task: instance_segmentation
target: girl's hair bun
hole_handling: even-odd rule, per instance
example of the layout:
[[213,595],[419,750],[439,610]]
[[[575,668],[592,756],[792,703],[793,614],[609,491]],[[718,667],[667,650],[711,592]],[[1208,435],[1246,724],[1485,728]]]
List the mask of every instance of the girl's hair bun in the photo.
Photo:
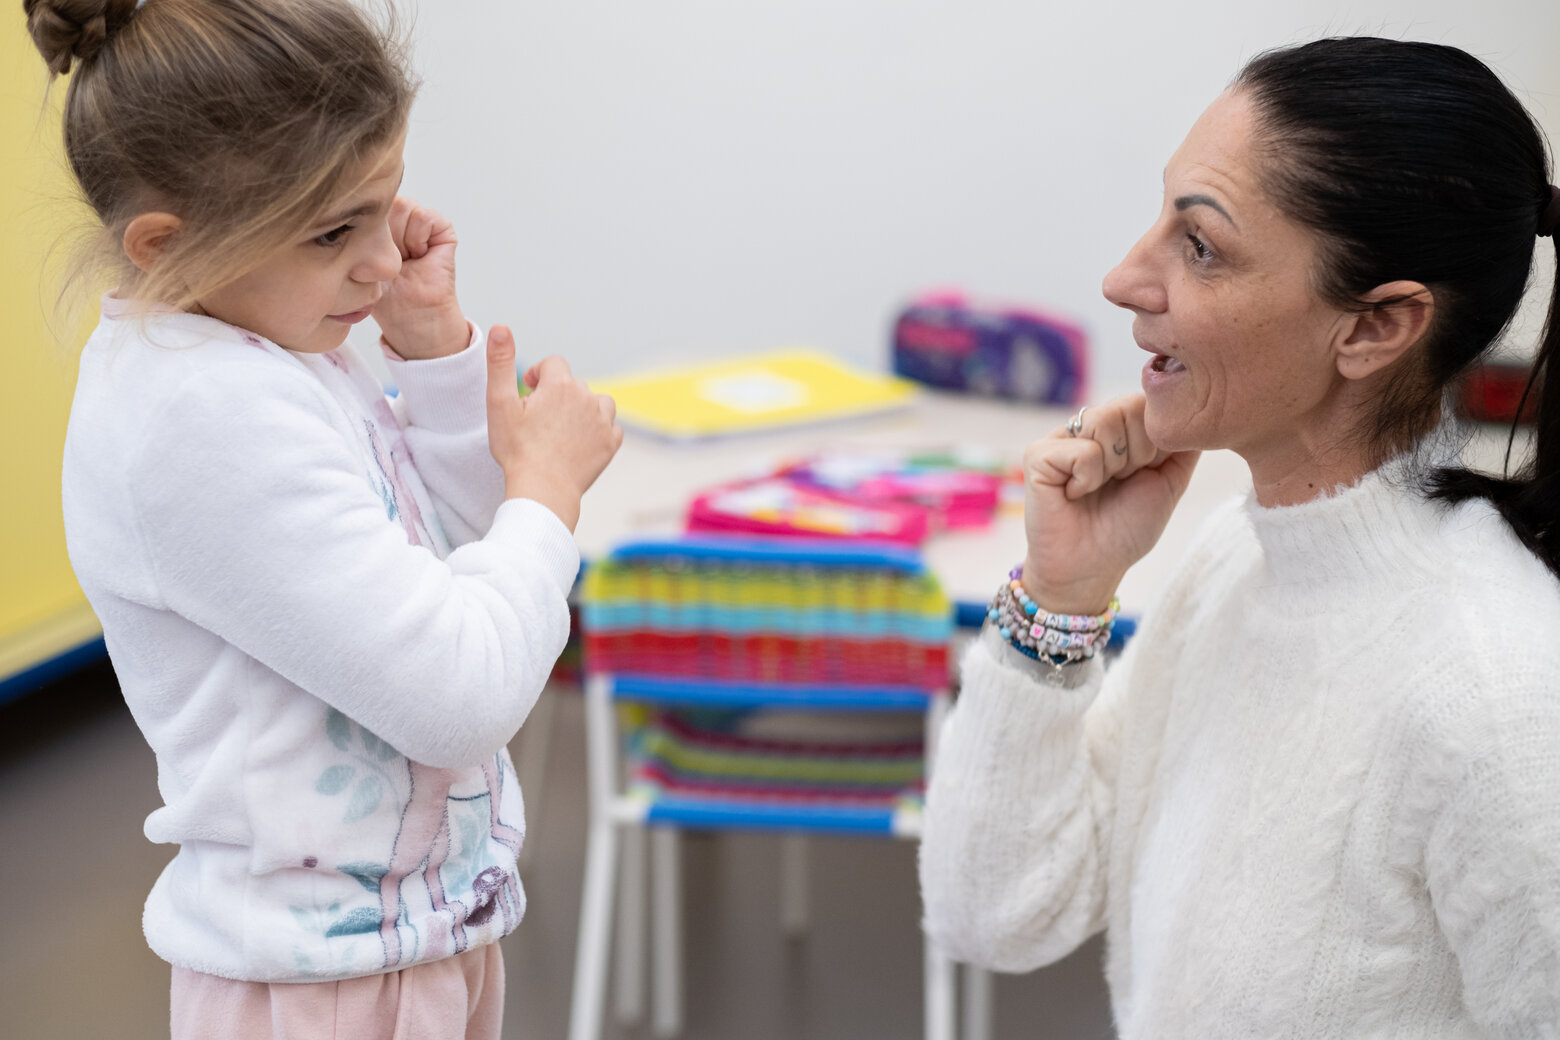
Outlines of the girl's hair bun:
[[93,59],[112,35],[136,12],[138,0],[24,0],[28,29],[52,74],[66,74],[75,60],[85,63]]

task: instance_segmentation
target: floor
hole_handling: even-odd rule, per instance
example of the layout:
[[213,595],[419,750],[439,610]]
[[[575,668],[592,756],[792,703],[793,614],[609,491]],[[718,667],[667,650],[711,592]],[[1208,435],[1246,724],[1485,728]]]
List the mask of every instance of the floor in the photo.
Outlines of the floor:
[[[141,822],[158,805],[154,761],[118,696],[111,672],[104,664],[0,708],[0,899],[0,1035],[10,1040],[149,1040],[166,1036],[168,968],[147,950],[140,933],[141,902],[171,852],[144,840]],[[920,950],[914,846],[886,841],[821,839],[811,843],[812,931],[801,941],[787,941],[778,929],[776,845],[763,835],[701,836],[684,844],[687,918],[687,1040],[801,1038],[900,1038],[920,1035]],[[531,792],[531,855],[523,873],[531,906],[522,927],[505,941],[508,982],[505,1038],[561,1038],[566,1034],[585,835],[583,716],[577,691],[557,689],[543,789]],[[995,1037],[1082,1040],[1112,1036],[1097,939],[1063,962],[1028,976],[1001,976],[996,981]],[[621,1028],[608,1011],[608,1039],[649,1037],[648,1027]],[[523,774],[528,734],[523,732],[512,749]]]

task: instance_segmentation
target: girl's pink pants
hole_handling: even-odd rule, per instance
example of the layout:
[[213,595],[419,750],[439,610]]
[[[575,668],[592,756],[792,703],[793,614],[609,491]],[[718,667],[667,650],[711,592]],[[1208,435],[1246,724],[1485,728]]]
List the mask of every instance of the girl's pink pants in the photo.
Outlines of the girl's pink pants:
[[177,967],[172,968],[171,1005],[172,1040],[500,1040],[504,994],[504,968],[499,946],[495,942],[455,956],[384,974],[333,982],[268,984],[230,980]]

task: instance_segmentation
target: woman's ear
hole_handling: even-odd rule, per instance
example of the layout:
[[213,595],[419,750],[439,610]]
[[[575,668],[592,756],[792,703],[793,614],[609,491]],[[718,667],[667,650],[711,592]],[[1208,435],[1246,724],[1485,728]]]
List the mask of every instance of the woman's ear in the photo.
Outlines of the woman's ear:
[[126,227],[122,242],[125,253],[134,265],[143,272],[149,272],[165,250],[172,237],[181,226],[182,222],[177,216],[164,212],[148,212],[139,215],[132,219]]
[[1420,282],[1396,281],[1383,284],[1361,297],[1361,302],[1371,308],[1351,315],[1341,326],[1335,345],[1335,359],[1339,374],[1348,379],[1366,378],[1390,366],[1424,338],[1432,323],[1434,315],[1434,298],[1432,292]]

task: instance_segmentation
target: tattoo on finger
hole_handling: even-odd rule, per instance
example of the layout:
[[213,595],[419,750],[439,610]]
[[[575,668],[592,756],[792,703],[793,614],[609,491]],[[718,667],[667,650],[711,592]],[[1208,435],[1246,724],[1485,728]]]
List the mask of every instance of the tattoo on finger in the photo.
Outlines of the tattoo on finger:
[[1112,450],[1117,457],[1125,455],[1127,452],[1127,446],[1123,443],[1117,442],[1112,444]]

